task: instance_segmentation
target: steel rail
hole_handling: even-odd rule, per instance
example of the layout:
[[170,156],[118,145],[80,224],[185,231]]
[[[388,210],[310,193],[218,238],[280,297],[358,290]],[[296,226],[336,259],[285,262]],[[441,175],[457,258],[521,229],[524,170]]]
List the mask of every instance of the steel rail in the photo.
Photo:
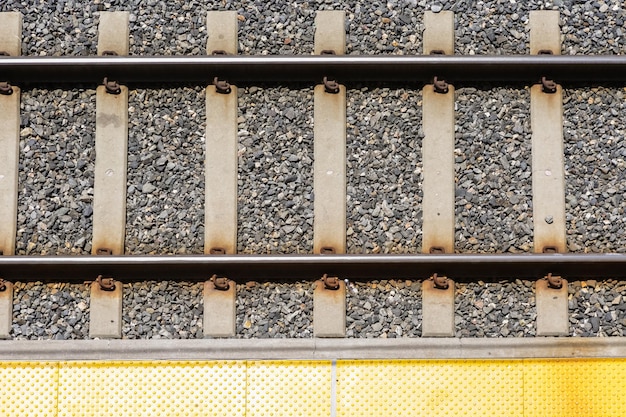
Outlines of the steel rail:
[[433,76],[452,82],[476,81],[493,82],[515,82],[536,83],[544,76],[559,82],[597,83],[626,81],[626,55],[540,55],[496,56],[386,55],[364,56],[216,56],[148,56],[26,57],[0,57],[0,80],[7,80],[13,84],[26,83],[101,83],[105,76],[123,83],[182,82],[210,83],[217,76],[233,82],[293,81],[320,82],[324,76],[332,77],[343,83],[367,81],[392,82],[430,82]]
[[226,276],[239,281],[252,280],[315,280],[326,274],[354,280],[389,279],[424,279],[435,273],[461,279],[493,279],[538,278],[550,273],[572,279],[607,278],[626,278],[626,254],[418,254],[414,255],[233,255],[97,256],[0,256],[0,278],[16,281],[34,280],[53,282],[81,282],[95,279],[96,275],[112,276],[125,281],[134,281],[156,279],[203,281],[214,274]]

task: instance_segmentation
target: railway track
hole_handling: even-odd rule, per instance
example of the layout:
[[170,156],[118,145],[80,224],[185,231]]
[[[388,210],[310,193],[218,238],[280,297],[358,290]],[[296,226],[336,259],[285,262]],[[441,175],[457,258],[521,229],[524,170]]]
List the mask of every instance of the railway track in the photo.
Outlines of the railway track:
[[[137,42],[138,13],[98,11],[98,30],[86,30],[94,41],[75,56],[35,56],[27,43],[28,56],[20,57],[22,15],[0,12],[0,79],[0,239],[0,338],[0,371],[9,393],[0,397],[0,412],[10,415],[134,415],[229,414],[416,415],[470,415],[477,411],[492,415],[622,415],[626,294],[622,199],[624,83],[626,62],[619,48],[622,33],[599,46],[600,55],[575,54],[579,39],[566,22],[576,21],[569,11],[531,11],[520,18],[527,32],[511,30],[516,39],[527,39],[530,55],[467,55],[467,30],[500,40],[500,28],[483,27],[452,13],[435,4],[420,17],[423,38],[398,35],[408,55],[356,55],[355,30],[346,38],[346,22],[360,19],[337,11],[319,11],[311,38],[313,55],[236,55],[251,50],[241,34],[250,13],[212,12],[190,25],[206,35],[202,49],[191,35],[175,37],[194,52],[179,57],[145,52],[147,42]],[[375,14],[381,25],[410,20],[410,6],[398,16],[391,2],[386,5],[394,19]],[[598,120],[585,120],[572,109],[593,110]],[[107,397],[85,387],[114,386]],[[176,382],[162,393],[152,392],[165,379]],[[619,7],[602,6],[603,13],[625,15]],[[602,399],[582,400],[600,388]],[[298,50],[289,36],[281,48]],[[471,381],[472,389],[459,388],[457,381]],[[606,338],[564,338],[571,335],[616,337]],[[29,17],[24,32],[37,31]],[[79,100],[79,109],[60,106]],[[283,22],[270,37],[282,36]],[[198,339],[136,341],[116,339]],[[589,384],[575,382],[583,372]],[[541,393],[571,391],[568,396]],[[85,339],[26,341],[17,339]],[[587,142],[574,139],[592,133]]]
[[[431,54],[418,56],[342,56],[345,48],[344,13],[337,12],[319,13],[314,56],[237,56],[237,14],[208,13],[207,57],[125,57],[128,53],[128,13],[102,13],[97,57],[19,57],[21,15],[6,13],[3,33],[5,54],[0,67],[4,78],[26,86],[33,83],[91,83],[104,79],[96,94],[96,152],[91,253],[95,255],[121,255],[125,253],[128,155],[128,83],[200,82],[213,77],[213,85],[206,89],[205,224],[204,257],[144,257],[68,258],[4,257],[0,260],[4,279],[16,280],[47,276],[46,280],[79,281],[98,277],[90,293],[91,337],[122,337],[122,283],[116,279],[137,281],[152,278],[165,268],[179,279],[206,280],[204,291],[205,317],[216,317],[215,327],[205,318],[204,336],[235,336],[236,287],[233,279],[320,279],[313,297],[318,336],[345,336],[346,280],[394,279],[423,280],[421,292],[421,331],[423,336],[451,336],[455,334],[455,284],[447,275],[461,280],[476,277],[540,278],[536,285],[537,335],[569,335],[568,286],[561,275],[584,279],[621,276],[623,256],[549,255],[566,252],[565,196],[561,88],[558,82],[582,83],[621,82],[626,61],[620,56],[562,56],[557,12],[533,12],[530,16],[530,56],[454,56],[454,16],[450,12],[425,14],[424,50]],[[444,255],[454,252],[455,206],[455,104],[453,83],[488,82],[535,84],[530,90],[532,135],[532,165],[544,167],[533,172],[534,248],[544,256],[516,256]],[[422,90],[423,158],[422,252],[430,255],[370,257],[337,255],[346,252],[346,209],[336,201],[346,201],[346,91],[336,80],[344,82],[371,81],[425,83]],[[285,81],[321,82],[314,95],[314,185],[313,256],[244,257],[235,255],[237,248],[237,181],[238,137],[237,84]],[[19,158],[20,90],[4,82],[4,125],[19,127],[5,133],[6,172],[4,216],[15,220],[5,224],[3,254],[12,255],[16,246],[18,185],[16,170]],[[4,284],[5,338],[12,329],[12,284]]]
[[[93,255],[120,255],[125,252],[128,91],[126,83],[198,82],[213,77],[213,86],[207,87],[207,148],[205,164],[205,254],[217,256],[167,258],[163,257],[48,258],[4,256],[1,262],[3,276],[10,281],[48,274],[47,280],[81,281],[89,276],[100,277],[92,289],[92,313],[100,291],[104,297],[102,317],[116,316],[114,329],[91,335],[99,337],[121,336],[121,283],[113,284],[115,276],[137,281],[152,277],[161,268],[172,268],[180,279],[203,280],[212,275],[204,290],[221,306],[211,313],[228,318],[228,332],[216,336],[235,335],[235,286],[227,280],[325,277],[316,300],[342,300],[329,317],[343,317],[345,309],[344,279],[406,278],[413,281],[430,275],[422,291],[424,315],[438,327],[445,316],[447,331],[432,330],[432,336],[454,335],[454,284],[446,274],[462,280],[476,276],[522,278],[544,276],[536,284],[546,283],[550,299],[559,291],[561,324],[537,334],[570,334],[567,313],[567,283],[559,275],[585,279],[608,276],[621,278],[622,256],[548,255],[566,252],[561,88],[558,82],[585,84],[622,82],[625,60],[620,56],[561,56],[557,12],[531,12],[530,56],[454,56],[454,16],[450,13],[426,13],[424,42],[431,55],[411,56],[342,56],[345,45],[342,13],[320,13],[315,49],[318,56],[237,56],[236,13],[209,13],[207,52],[214,56],[196,57],[128,57],[128,13],[102,13],[98,48],[100,57],[19,57],[21,18],[18,14],[4,13],[3,47],[6,55],[0,62],[3,79],[26,86],[35,83],[90,83],[105,78],[96,95],[96,151],[93,241],[89,246]],[[541,80],[531,88],[533,164],[545,168],[532,173],[535,250],[544,256],[519,256],[441,255],[454,252],[454,171],[454,83],[485,82],[526,83]],[[431,255],[371,257],[340,255],[346,248],[346,217],[336,202],[346,200],[345,120],[345,90],[336,80],[347,82],[381,81],[400,82],[425,83],[422,93],[424,142],[422,148],[423,163],[422,252]],[[313,251],[320,256],[233,257],[237,246],[237,189],[238,129],[236,84],[285,81],[324,81],[315,93],[314,170],[315,197]],[[3,83],[4,125],[19,127],[5,132],[4,151],[6,158],[4,216],[15,220],[5,223],[3,254],[12,255],[16,248],[18,184],[16,170],[20,154],[17,141],[22,137],[19,88]],[[4,291],[7,316],[11,318],[11,282]],[[344,336],[346,327],[341,323],[326,336]],[[545,315],[554,323],[553,302],[545,304]],[[542,290],[537,287],[537,309],[542,310]],[[430,306],[443,304],[445,309],[429,311]],[[431,304],[428,288],[435,287]],[[3,335],[10,336],[11,320]],[[213,333],[205,327],[206,336]]]

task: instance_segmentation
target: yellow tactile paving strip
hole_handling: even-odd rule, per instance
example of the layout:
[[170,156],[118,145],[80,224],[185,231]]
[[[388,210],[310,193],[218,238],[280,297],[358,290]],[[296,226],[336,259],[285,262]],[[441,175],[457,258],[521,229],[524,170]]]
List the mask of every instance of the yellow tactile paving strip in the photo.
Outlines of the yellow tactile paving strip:
[[[525,416],[577,417],[626,416],[626,359],[568,360],[543,360],[525,361],[525,392],[524,399]],[[549,409],[549,413],[544,412]]]
[[339,362],[337,366],[337,395],[338,399],[337,416],[475,416],[523,416],[523,365],[521,361],[419,361],[407,360],[405,361],[359,361]]
[[331,363],[326,361],[309,362],[260,361],[248,362],[247,395],[247,417],[301,416],[305,417],[330,416],[331,370]]
[[[0,362],[0,417],[132,417],[261,416],[268,417],[291,416],[470,416],[621,417],[626,415],[626,359],[586,359],[532,360],[415,360],[337,361],[335,365],[329,361],[214,361],[80,362]],[[330,383],[335,374],[335,384]]]
[[22,416],[35,417],[50,417],[57,416],[58,363],[34,362],[29,363],[21,362],[0,362],[0,415],[4,417]]
[[182,416],[186,417],[199,416],[245,416],[246,380],[246,362],[112,362],[106,363],[82,362],[69,362],[59,364],[58,417],[88,416],[93,417],[134,416],[139,417]]

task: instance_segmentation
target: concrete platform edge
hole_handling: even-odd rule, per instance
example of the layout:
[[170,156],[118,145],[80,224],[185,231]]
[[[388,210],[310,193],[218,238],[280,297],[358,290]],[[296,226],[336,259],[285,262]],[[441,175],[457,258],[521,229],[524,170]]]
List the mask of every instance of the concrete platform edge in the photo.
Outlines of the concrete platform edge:
[[101,340],[51,341],[0,340],[0,361],[76,361],[81,360],[100,361],[151,360],[329,360],[355,359],[359,360],[378,359],[505,359],[548,358],[626,358],[626,337],[604,338],[583,338],[547,337],[543,338],[503,338],[459,339],[455,338],[385,339],[208,339],[182,340]]

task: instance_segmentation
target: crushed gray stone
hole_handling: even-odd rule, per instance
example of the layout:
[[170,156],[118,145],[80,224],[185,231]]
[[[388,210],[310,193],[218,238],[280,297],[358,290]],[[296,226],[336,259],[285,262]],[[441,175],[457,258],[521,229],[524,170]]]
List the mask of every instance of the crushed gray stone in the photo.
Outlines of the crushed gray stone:
[[239,107],[238,221],[238,252],[243,253],[311,253],[313,245],[313,96],[311,88],[301,89],[248,87],[240,90]]
[[14,287],[13,320],[10,336],[17,340],[33,340],[50,339],[54,340],[87,339],[89,332],[89,286],[82,284],[68,284],[64,283],[46,284],[39,282],[15,282]]
[[417,337],[421,336],[422,305],[421,296],[422,281],[400,280],[381,280],[368,283],[349,282],[346,289],[347,297],[346,338],[386,338]]
[[586,88],[564,91],[564,130],[567,240],[570,252],[626,252],[626,237],[623,232],[626,223],[625,218],[626,161],[626,127],[623,122],[626,111],[625,93],[623,89]]
[[47,90],[35,88],[22,92],[21,102],[20,151],[18,183],[18,209],[16,255],[88,254],[91,250],[93,189],[95,156],[95,101],[95,90]]
[[568,287],[569,297],[569,319],[571,336],[594,337],[626,336],[626,281],[608,279],[600,281],[592,280],[571,282]]
[[421,141],[423,134],[421,127],[421,90],[416,90],[363,87],[348,91],[347,119],[347,253],[416,253],[421,246],[422,202],[422,182]]
[[496,89],[481,90],[473,88],[463,88],[456,91],[457,118],[455,129],[455,175],[456,179],[455,218],[455,247],[458,252],[529,252],[532,246],[532,194],[531,177],[530,98],[528,90]]
[[168,281],[150,281],[123,285],[122,334],[124,339],[194,339],[203,337],[202,317],[203,313],[202,296],[202,283],[195,283]]
[[243,285],[237,285],[236,314],[236,338],[310,338],[313,334],[312,324],[313,320],[313,284],[309,282],[297,282],[292,284],[280,283],[259,283],[251,281]]
[[456,337],[531,337],[536,335],[536,308],[534,292],[534,282],[523,280],[512,281],[456,283],[455,304],[455,319]]
[[191,88],[136,90],[129,91],[129,124],[126,238],[126,254],[204,253],[204,138],[205,134],[204,89],[200,87]]

